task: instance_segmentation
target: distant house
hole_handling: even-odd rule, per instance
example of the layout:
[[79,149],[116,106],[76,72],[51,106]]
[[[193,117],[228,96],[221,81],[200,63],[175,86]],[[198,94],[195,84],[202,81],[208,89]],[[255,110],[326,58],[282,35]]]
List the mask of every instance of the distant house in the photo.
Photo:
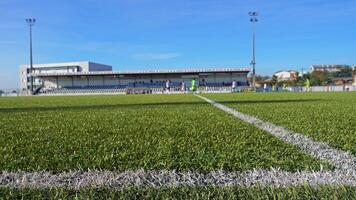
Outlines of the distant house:
[[332,81],[334,85],[352,85],[353,83],[353,77],[336,77],[338,78],[333,78]]
[[312,65],[310,68],[311,72],[316,72],[314,71],[323,72],[336,72],[341,71],[342,68],[348,67],[348,65],[340,64],[318,64],[316,65]]
[[287,70],[289,71],[281,70],[283,71],[278,71],[273,74],[275,76],[276,76],[278,81],[291,81],[296,80],[298,76],[298,72],[293,70]]

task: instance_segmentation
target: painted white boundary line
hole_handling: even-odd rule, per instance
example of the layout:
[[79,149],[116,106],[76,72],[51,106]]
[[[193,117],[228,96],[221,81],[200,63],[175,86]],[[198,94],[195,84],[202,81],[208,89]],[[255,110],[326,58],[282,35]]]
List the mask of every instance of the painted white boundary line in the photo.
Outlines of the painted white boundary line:
[[239,112],[201,96],[196,95],[216,107],[242,120],[252,124],[266,131],[288,143],[295,145],[317,158],[328,161],[337,168],[335,171],[329,171],[309,172],[305,171],[297,172],[288,172],[277,169],[265,170],[261,169],[238,172],[212,171],[213,172],[203,173],[191,171],[187,172],[179,172],[172,170],[150,171],[139,170],[135,171],[126,171],[121,173],[109,171],[77,171],[54,173],[45,171],[35,172],[25,172],[21,171],[15,172],[0,172],[0,187],[19,188],[55,188],[59,187],[74,188],[78,189],[90,187],[94,188],[103,187],[117,188],[137,186],[142,187],[153,187],[157,188],[162,187],[193,186],[231,186],[252,187],[257,185],[265,187],[286,187],[307,184],[313,187],[320,185],[351,186],[356,186],[356,181],[355,158],[352,154],[340,150],[334,149],[324,143],[316,142],[306,136],[291,131],[286,129]]
[[221,187],[226,186],[252,187],[257,185],[264,187],[286,187],[307,184],[313,187],[321,185],[348,186],[356,186],[356,173],[347,173],[339,170],[332,172],[289,172],[273,170],[254,170],[242,172],[233,172],[215,171],[207,173],[191,172],[180,172],[164,170],[164,171],[147,171],[142,170],[134,171],[128,171],[121,173],[117,173],[109,171],[88,171],[90,172],[75,171],[55,174],[48,172],[19,172],[13,173],[1,172],[0,177],[0,187],[19,188],[56,188],[60,187],[71,188],[96,188],[100,187],[119,188],[136,186],[145,187],[152,187],[156,188],[163,187],[192,186],[217,186]]
[[244,121],[254,125],[259,128],[270,133],[275,136],[286,142],[294,145],[298,147],[308,154],[309,154],[321,160],[327,161],[338,169],[352,172],[356,171],[356,158],[349,152],[347,152],[330,147],[327,143],[317,142],[306,136],[286,129],[268,122],[265,122],[259,119],[246,114],[241,113],[233,109],[216,102],[200,95],[195,95],[216,107]]

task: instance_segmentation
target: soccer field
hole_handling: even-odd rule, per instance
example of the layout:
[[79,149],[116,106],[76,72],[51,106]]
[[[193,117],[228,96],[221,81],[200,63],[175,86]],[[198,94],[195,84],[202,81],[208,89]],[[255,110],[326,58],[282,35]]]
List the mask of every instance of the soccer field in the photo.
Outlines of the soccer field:
[[[356,93],[283,93],[265,94],[261,93],[186,95],[86,96],[0,98],[0,196],[11,196],[15,198],[28,197],[74,198],[78,195],[83,198],[115,198],[120,194],[128,198],[158,197],[163,198],[175,197],[184,199],[191,198],[264,198],[268,197],[295,198],[310,195],[317,197],[328,197],[333,194],[339,197],[355,197],[355,161],[354,156],[356,152]],[[231,114],[234,110],[271,124],[292,131],[285,136],[277,136],[267,128],[262,130],[260,125]],[[291,135],[298,139],[294,140],[287,139]]]
[[356,92],[350,92],[340,93],[266,93],[244,94],[207,95],[206,96],[214,100],[244,113],[250,114],[259,118],[287,128],[297,132],[305,134],[319,141],[326,142],[334,147],[349,151],[356,155]]

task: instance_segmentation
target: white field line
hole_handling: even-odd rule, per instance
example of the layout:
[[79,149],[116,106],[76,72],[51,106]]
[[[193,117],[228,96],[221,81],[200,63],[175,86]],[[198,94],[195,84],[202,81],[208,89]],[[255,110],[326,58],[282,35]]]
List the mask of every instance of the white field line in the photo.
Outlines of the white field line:
[[242,172],[233,172],[215,171],[207,173],[192,172],[180,172],[164,170],[162,171],[147,171],[142,170],[134,171],[128,171],[121,173],[117,173],[109,171],[90,171],[86,172],[80,171],[75,171],[55,174],[48,172],[1,172],[0,177],[0,187],[17,188],[73,188],[77,189],[84,188],[97,188],[101,187],[118,188],[122,188],[135,186],[144,187],[151,187],[155,188],[164,187],[193,186],[191,187],[204,186],[216,186],[220,187],[229,186],[251,187],[255,186],[270,187],[287,187],[306,184],[315,187],[320,185],[347,186],[356,186],[356,173],[352,173],[338,170],[331,172],[289,172],[271,169],[272,170],[253,170]]
[[143,187],[152,187],[156,188],[163,187],[192,186],[219,186],[217,187],[231,186],[252,187],[257,185],[265,187],[287,187],[306,184],[315,187],[319,185],[352,186],[356,186],[356,181],[355,158],[349,153],[334,149],[324,143],[316,142],[305,136],[250,116],[239,112],[201,96],[196,95],[210,103],[216,107],[242,120],[252,124],[270,133],[288,143],[296,145],[306,152],[318,158],[329,162],[338,168],[334,171],[329,171],[309,172],[305,171],[297,172],[289,172],[276,169],[266,170],[260,169],[241,172],[236,172],[214,171],[206,173],[194,172],[178,172],[173,170],[151,171],[138,170],[136,171],[126,171],[121,173],[110,171],[77,171],[54,173],[46,171],[32,172],[8,172],[4,171],[0,172],[0,187],[19,188],[55,188],[59,187],[74,188],[102,187],[119,188],[136,186]]
[[270,133],[275,136],[279,138],[287,143],[293,144],[301,149],[306,153],[311,155],[317,158],[328,162],[333,165],[338,169],[354,173],[356,170],[356,159],[350,152],[346,152],[341,150],[335,149],[331,147],[327,144],[322,142],[317,142],[306,136],[302,134],[296,133],[292,131],[268,122],[263,121],[257,118],[237,111],[200,95],[195,95],[216,107],[244,121],[254,125],[259,128]]

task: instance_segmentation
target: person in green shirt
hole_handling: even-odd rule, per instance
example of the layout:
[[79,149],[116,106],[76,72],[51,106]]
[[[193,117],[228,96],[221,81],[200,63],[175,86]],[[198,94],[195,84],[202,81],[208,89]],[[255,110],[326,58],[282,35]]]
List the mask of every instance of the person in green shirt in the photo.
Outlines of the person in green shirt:
[[194,92],[195,92],[197,88],[196,87],[196,81],[194,78],[191,82],[191,91]]
[[305,83],[306,91],[309,92],[310,90],[310,80],[308,79],[306,79]]

